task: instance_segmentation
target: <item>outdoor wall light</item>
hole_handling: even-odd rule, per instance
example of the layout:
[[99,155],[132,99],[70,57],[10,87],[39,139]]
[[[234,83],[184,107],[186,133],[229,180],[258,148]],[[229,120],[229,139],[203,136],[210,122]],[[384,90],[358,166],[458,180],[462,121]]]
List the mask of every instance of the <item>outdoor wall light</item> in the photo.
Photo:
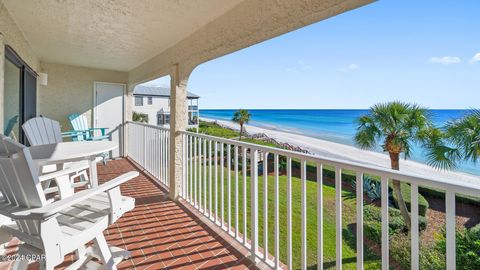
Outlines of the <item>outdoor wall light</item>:
[[48,74],[44,73],[38,73],[38,80],[40,85],[45,86],[47,85],[48,81]]

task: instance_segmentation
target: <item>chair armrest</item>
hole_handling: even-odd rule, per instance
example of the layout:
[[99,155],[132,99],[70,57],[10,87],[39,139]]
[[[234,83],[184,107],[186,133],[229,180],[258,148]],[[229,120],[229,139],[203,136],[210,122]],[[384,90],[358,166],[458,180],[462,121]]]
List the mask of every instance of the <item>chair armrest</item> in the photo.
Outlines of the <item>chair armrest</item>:
[[68,175],[75,173],[78,171],[78,168],[68,168],[66,169],[60,170],[49,173],[39,176],[39,181],[41,182],[49,180],[52,180],[61,176]]
[[61,135],[64,139],[65,138],[72,137],[80,135],[84,135],[84,134],[89,131],[68,131],[66,132],[62,132]]
[[75,204],[79,203],[92,197],[98,194],[112,189],[130,180],[139,175],[139,173],[135,171],[131,171],[109,181],[97,187],[86,190],[81,191],[76,193],[71,196],[66,198],[47,205],[40,208],[30,209],[26,211],[21,211],[12,213],[16,218],[21,219],[32,219],[41,220],[46,219]]
[[93,132],[97,130],[99,130],[102,136],[105,136],[106,134],[106,130],[108,130],[108,128],[91,128],[88,130],[92,132],[92,136],[93,134]]
[[89,132],[91,130],[107,130],[110,128],[89,128]]

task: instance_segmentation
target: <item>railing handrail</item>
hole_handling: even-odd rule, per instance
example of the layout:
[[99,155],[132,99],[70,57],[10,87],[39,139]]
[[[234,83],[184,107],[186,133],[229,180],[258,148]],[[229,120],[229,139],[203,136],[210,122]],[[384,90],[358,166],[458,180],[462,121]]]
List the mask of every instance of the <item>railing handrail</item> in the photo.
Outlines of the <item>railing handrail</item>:
[[427,186],[442,189],[450,189],[458,193],[473,196],[479,196],[480,186],[473,183],[459,181],[457,184],[448,179],[442,179],[442,177],[435,178],[423,176],[417,174],[398,171],[391,169],[378,166],[370,165],[352,161],[347,161],[338,159],[303,153],[267,146],[217,137],[203,134],[185,131],[180,133],[206,139],[213,140],[223,143],[250,148],[254,148],[261,151],[283,156],[287,156],[298,159],[313,162],[319,164],[325,164],[333,166],[337,166],[347,170],[358,171],[378,176],[384,176],[393,179],[411,183],[415,183],[421,186]]
[[[389,178],[411,183],[415,183],[421,186],[427,186],[442,189],[450,189],[458,193],[473,196],[479,196],[480,188],[480,184],[476,184],[462,181],[453,182],[449,179],[445,179],[440,176],[435,178],[431,177],[418,175],[419,174],[398,171],[391,169],[373,165],[363,164],[359,162],[343,160],[337,158],[325,157],[318,155],[297,152],[289,150],[245,142],[244,142],[198,133],[186,131],[182,131],[181,134],[189,135],[233,145],[250,148],[254,148],[261,151],[286,156],[319,164],[327,164],[333,166],[338,166],[351,171],[362,171],[369,174],[380,176],[384,176]],[[127,121],[127,123],[169,131],[169,128],[139,122]]]
[[171,129],[155,125],[143,123],[142,122],[130,121],[125,122],[128,124],[134,124],[142,126],[154,128],[166,131],[168,131]]

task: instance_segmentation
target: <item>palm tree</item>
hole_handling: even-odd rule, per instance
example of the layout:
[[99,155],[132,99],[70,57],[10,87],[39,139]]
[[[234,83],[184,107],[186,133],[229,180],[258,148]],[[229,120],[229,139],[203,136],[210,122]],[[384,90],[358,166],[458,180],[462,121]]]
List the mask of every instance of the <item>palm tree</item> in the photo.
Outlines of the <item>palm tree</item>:
[[475,163],[480,159],[480,110],[473,110],[462,117],[462,118],[448,122],[446,126],[446,135],[451,143],[456,146],[462,159],[471,161]]
[[239,124],[240,126],[240,135],[239,139],[240,141],[243,133],[244,125],[245,124],[246,124],[250,121],[251,115],[248,111],[243,109],[239,109],[239,110],[235,112],[233,116],[232,121]]
[[[454,150],[445,145],[443,133],[439,129],[434,127],[429,113],[427,109],[414,104],[399,102],[390,102],[377,104],[371,107],[369,114],[359,117],[357,131],[354,138],[357,145],[364,149],[374,149],[379,143],[383,150],[389,154],[392,169],[396,170],[400,170],[400,154],[404,154],[405,159],[410,156],[412,144],[419,143],[424,146],[427,152],[428,163],[434,167],[447,169],[455,166],[449,157],[453,155]],[[410,227],[410,217],[402,194],[400,181],[392,179],[393,188],[401,213],[406,224]]]

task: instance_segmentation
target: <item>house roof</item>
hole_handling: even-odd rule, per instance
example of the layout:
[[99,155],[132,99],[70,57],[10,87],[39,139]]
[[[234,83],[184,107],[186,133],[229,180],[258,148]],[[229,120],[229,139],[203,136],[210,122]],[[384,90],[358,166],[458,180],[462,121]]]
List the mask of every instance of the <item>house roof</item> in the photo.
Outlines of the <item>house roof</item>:
[[[133,95],[155,96],[161,96],[168,97],[171,95],[170,92],[170,88],[158,86],[145,86],[139,85],[134,88]],[[201,97],[191,92],[187,92],[187,98],[192,99],[197,99]]]

